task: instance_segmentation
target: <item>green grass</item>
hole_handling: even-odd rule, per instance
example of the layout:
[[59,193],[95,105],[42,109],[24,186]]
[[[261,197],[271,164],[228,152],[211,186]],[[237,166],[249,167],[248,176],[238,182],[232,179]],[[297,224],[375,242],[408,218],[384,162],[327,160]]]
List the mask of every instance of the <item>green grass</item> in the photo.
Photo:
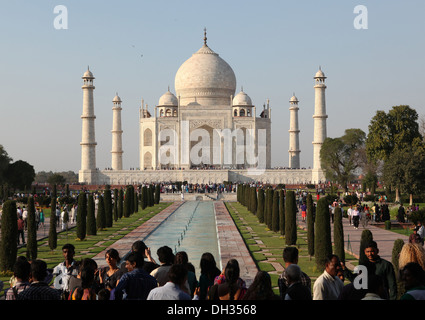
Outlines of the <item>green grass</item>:
[[[258,218],[254,215],[245,207],[238,202],[225,202],[226,206],[245,242],[259,270],[269,272],[272,280],[273,289],[276,294],[280,294],[277,283],[280,273],[274,267],[271,262],[275,263],[279,263],[284,267],[284,263],[282,255],[283,249],[287,246],[285,242],[285,237],[279,233],[269,230],[264,223],[259,223]],[[307,231],[299,228],[297,230],[297,241],[296,245],[299,251],[299,260],[298,264],[303,271],[311,277],[313,287],[315,279],[322,273],[322,269],[318,271],[314,257],[308,256]],[[349,262],[353,265],[358,264],[358,260],[353,256],[346,253],[345,258],[346,263]]]
[[[52,268],[63,261],[62,251],[61,249],[64,244],[69,243],[74,244],[76,253],[75,258],[77,260],[84,258],[91,258],[111,246],[117,241],[173,203],[158,203],[153,207],[148,207],[133,214],[127,218],[124,217],[113,223],[113,227],[102,230],[98,230],[96,235],[88,236],[83,240],[77,239],[75,227],[70,230],[58,233],[57,246],[54,250],[49,249],[48,238],[38,241],[38,246],[37,259],[44,260],[47,264],[48,268]],[[0,280],[4,282],[4,289],[9,288],[9,282],[12,272],[1,274]],[[18,256],[26,256],[26,247],[18,249]],[[0,293],[0,297],[4,294],[4,290]],[[48,229],[45,234],[48,235]]]

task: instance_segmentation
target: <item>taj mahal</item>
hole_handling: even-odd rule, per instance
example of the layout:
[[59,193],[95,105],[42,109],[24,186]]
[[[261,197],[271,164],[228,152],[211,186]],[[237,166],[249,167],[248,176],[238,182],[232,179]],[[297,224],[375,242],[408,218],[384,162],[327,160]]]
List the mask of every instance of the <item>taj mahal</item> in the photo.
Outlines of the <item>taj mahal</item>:
[[303,184],[324,182],[325,178],[320,161],[320,149],[326,137],[326,121],[325,76],[320,67],[314,78],[315,103],[314,108],[313,165],[311,169],[300,168],[300,162],[298,112],[298,100],[295,94],[289,100],[289,169],[271,169],[271,137],[272,109],[268,100],[258,109],[243,88],[236,94],[236,77],[232,67],[207,45],[207,38],[205,29],[203,46],[183,63],[177,71],[174,84],[175,94],[168,89],[159,99],[154,109],[150,111],[142,98],[139,108],[139,168],[135,170],[123,170],[123,154],[122,143],[123,127],[121,121],[122,101],[118,94],[112,100],[113,123],[111,132],[112,144],[110,170],[99,170],[96,166],[96,152],[94,96],[94,75],[88,68],[83,77],[83,110],[82,114],[81,167],[79,171],[79,182],[87,184],[103,184],[118,185],[184,181],[191,183],[254,182],[277,184]]

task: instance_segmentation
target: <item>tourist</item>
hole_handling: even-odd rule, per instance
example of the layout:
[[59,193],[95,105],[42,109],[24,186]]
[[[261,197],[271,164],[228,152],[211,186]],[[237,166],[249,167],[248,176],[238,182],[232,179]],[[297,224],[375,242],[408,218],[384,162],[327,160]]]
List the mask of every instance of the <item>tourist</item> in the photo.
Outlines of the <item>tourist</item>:
[[126,259],[126,267],[128,272],[122,275],[115,289],[114,295],[114,300],[146,300],[148,296],[150,291],[154,288],[158,287],[158,284],[155,278],[150,275],[142,269],[144,261],[142,253],[136,252],[131,252]]
[[301,209],[302,221],[304,222],[306,221],[307,211],[307,207],[305,202],[303,202],[302,206],[301,204]]
[[405,243],[402,248],[399,254],[399,262],[398,269],[401,271],[404,267],[406,265],[411,262],[413,262],[418,263],[425,271],[425,250],[423,246],[419,244],[415,243]]
[[61,210],[61,215],[60,219],[61,223],[61,227],[62,231],[63,231],[67,230],[68,226],[67,210],[66,206],[64,206],[62,212]]
[[405,217],[406,215],[405,210],[402,204],[400,204],[397,215],[397,221],[400,223],[405,223]]
[[418,232],[419,236],[423,239],[425,238],[425,227],[423,226],[421,221],[418,221],[417,226],[419,227]]
[[17,245],[21,244],[20,243],[20,238],[22,238],[22,244],[25,244],[25,240],[24,229],[25,228],[24,223],[24,219],[23,221],[22,216],[20,216],[18,217],[17,226]]
[[15,263],[13,269],[13,284],[11,280],[11,287],[5,291],[5,300],[16,300],[18,294],[30,286],[29,280],[31,272],[31,265],[28,261],[24,256],[20,256]]
[[170,267],[168,273],[169,281],[162,286],[152,289],[148,295],[147,300],[190,300],[192,299],[190,295],[182,289],[185,285],[187,281],[188,269],[182,264],[175,264]]
[[100,286],[107,289],[111,291],[115,288],[118,281],[123,274],[122,270],[118,267],[118,263],[120,260],[119,252],[115,249],[111,248],[106,251],[105,255],[105,259],[108,265],[98,270],[99,276],[99,280]]
[[198,282],[197,280],[194,266],[188,261],[188,256],[186,252],[185,251],[181,251],[176,253],[175,257],[174,264],[181,264],[188,270],[187,281],[182,289],[193,297],[194,295],[195,290],[198,286]]
[[[279,288],[280,296],[283,300],[285,298],[287,287],[288,289],[289,285],[286,274],[286,269],[289,265],[294,264],[298,264],[299,253],[298,249],[294,246],[289,246],[283,249],[283,258],[285,265],[284,269],[278,280],[278,284]],[[303,272],[301,272],[301,278],[300,282],[305,286],[311,291],[311,280],[309,276]]]
[[376,268],[376,274],[382,276],[388,295],[389,299],[394,300],[397,298],[397,284],[394,269],[392,263],[384,259],[379,256],[379,250],[376,241],[371,241],[365,245],[364,253],[370,262],[375,264]]
[[209,290],[208,294],[209,300],[242,300],[246,292],[246,287],[241,284],[240,279],[240,270],[238,261],[235,259],[230,259],[227,264],[224,271],[225,281],[221,283],[214,284]]
[[354,208],[352,210],[352,218],[353,224],[355,229],[358,229],[360,218],[360,214],[359,210],[355,205]]
[[252,283],[247,290],[242,300],[278,300],[281,298],[275,294],[272,288],[271,278],[268,272],[262,271],[258,271]]
[[414,243],[422,245],[424,244],[424,239],[418,234],[419,228],[420,227],[416,226],[413,228],[413,232],[414,233],[410,234],[408,241],[410,243]]
[[318,277],[314,283],[313,290],[313,300],[337,300],[341,292],[343,287],[343,283],[337,275],[341,265],[339,257],[335,255],[330,255],[326,260],[325,265],[325,269],[323,273]]
[[81,270],[79,274],[81,279],[81,285],[74,288],[70,292],[69,296],[69,300],[97,300],[96,293],[94,286],[95,284],[95,269],[89,265],[85,265]]
[[214,283],[215,278],[220,275],[221,271],[217,268],[216,263],[214,257],[211,253],[207,252],[202,254],[200,262],[200,267],[201,269],[199,281],[199,299],[204,301],[207,297],[208,290]]
[[53,276],[55,277],[54,284],[54,288],[62,291],[63,296],[68,298],[69,294],[69,290],[68,286],[70,277],[73,275],[77,275],[79,271],[77,262],[74,260],[75,250],[74,245],[70,244],[65,244],[62,248],[63,257],[65,258],[65,261],[57,265],[53,270]]
[[47,264],[42,260],[35,260],[31,262],[30,286],[17,295],[17,300],[61,300],[61,291],[50,287],[44,280],[48,276],[47,269]]
[[167,246],[161,246],[157,251],[158,258],[160,263],[160,266],[152,271],[150,274],[152,276],[157,280],[159,286],[162,286],[169,281],[168,272],[174,262],[174,255],[171,248]]
[[[80,261],[78,268],[79,271],[77,275],[72,275],[69,277],[68,286],[68,290],[70,293],[65,299],[71,300],[72,292],[78,287],[82,287],[83,285],[82,272],[83,270],[92,269],[94,274],[96,274],[98,267],[97,263],[93,259],[89,258],[85,258]],[[100,290],[96,282],[93,282],[91,286],[96,291]]]
[[27,230],[28,222],[28,211],[26,207],[24,205],[22,212],[22,219],[24,223],[24,228],[25,232]]
[[312,300],[311,290],[304,285],[301,281],[302,272],[300,268],[297,264],[290,264],[286,269],[286,278],[288,282],[288,288],[286,292],[284,300]]
[[347,209],[347,214],[349,222],[349,225],[352,225],[352,206],[349,206],[348,211]]
[[[137,240],[132,244],[130,252],[137,252],[141,253],[143,257],[148,259],[149,260],[144,260],[143,266],[143,270],[150,274],[153,270],[159,267],[159,266],[155,261],[151,255],[150,247],[149,249],[144,242],[140,240]],[[125,266],[125,261],[120,267],[123,273],[127,272],[127,270]]]
[[42,208],[40,208],[40,213],[39,211],[40,219],[40,224],[44,229],[44,225],[45,219],[44,212]]
[[411,262],[404,266],[401,272],[402,274],[402,280],[404,284],[406,292],[402,296],[399,300],[425,300],[425,271],[419,264],[414,262]]

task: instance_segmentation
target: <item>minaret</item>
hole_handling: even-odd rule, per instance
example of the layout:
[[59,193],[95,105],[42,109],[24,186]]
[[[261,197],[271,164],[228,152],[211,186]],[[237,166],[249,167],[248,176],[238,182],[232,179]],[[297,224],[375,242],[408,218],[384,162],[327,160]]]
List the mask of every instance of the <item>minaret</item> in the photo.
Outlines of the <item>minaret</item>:
[[96,169],[96,147],[97,143],[95,141],[95,121],[93,92],[95,88],[93,81],[95,79],[88,67],[82,78],[83,80],[83,111],[81,116],[82,122],[82,140],[80,144],[81,146],[81,168],[79,174],[79,182],[91,184],[95,183]]
[[112,170],[122,170],[122,156],[123,152],[122,147],[122,132],[123,134],[121,123],[121,100],[117,93],[113,100],[113,115],[112,138],[112,151],[111,149],[112,159],[111,164]]
[[299,102],[297,98],[294,94],[290,101],[290,118],[289,141],[289,168],[293,168],[300,169],[300,160],[299,139],[299,132],[300,132],[298,124],[298,102]]
[[327,136],[326,120],[328,116],[326,114],[326,109],[325,92],[326,88],[325,81],[326,77],[319,66],[319,70],[314,77],[315,81],[315,112],[313,116],[314,120],[314,138],[313,145],[314,149],[313,160],[313,170],[317,172],[322,169],[321,164],[320,155],[320,151],[323,143]]

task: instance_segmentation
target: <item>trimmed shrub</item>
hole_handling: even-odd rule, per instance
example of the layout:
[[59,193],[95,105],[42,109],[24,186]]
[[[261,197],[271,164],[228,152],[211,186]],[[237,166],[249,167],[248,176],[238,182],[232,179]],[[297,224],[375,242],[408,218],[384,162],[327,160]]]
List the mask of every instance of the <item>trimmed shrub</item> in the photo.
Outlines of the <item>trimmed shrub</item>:
[[113,225],[113,210],[112,197],[112,193],[109,185],[106,185],[106,188],[104,192],[104,198],[105,218],[105,226],[106,228],[114,226]]
[[394,241],[394,243],[392,251],[392,262],[394,269],[396,275],[399,274],[399,256],[402,249],[404,245],[404,240],[400,239],[398,239]]
[[258,191],[257,196],[258,197],[257,204],[257,211],[256,209],[258,219],[260,223],[263,223],[264,221],[264,206],[265,200],[264,191],[261,187]]
[[285,235],[285,193],[283,189],[280,189],[279,192],[279,227],[280,233],[281,235]]
[[123,216],[124,208],[123,209],[124,197],[124,193],[123,189],[121,189],[119,190],[118,205],[118,217],[120,220]]
[[128,185],[124,196],[124,208],[123,213],[124,217],[130,217],[131,212],[132,194],[131,188]]
[[119,197],[119,193],[118,189],[115,188],[114,190],[114,194],[113,211],[113,218],[115,222],[118,221],[118,207]]
[[106,215],[105,210],[104,197],[100,194],[98,197],[98,207],[96,219],[96,225],[98,230],[102,230],[106,228]]
[[57,188],[54,184],[53,189],[51,195],[51,206],[50,220],[49,225],[50,223],[49,230],[49,236],[48,241],[49,247],[51,250],[55,250],[57,246],[57,229],[56,231],[57,226],[56,209],[57,203],[56,198],[57,200]]
[[35,215],[35,205],[33,196],[28,197],[28,202],[27,209],[28,207],[27,227],[28,231],[27,232],[27,249],[26,256],[28,260],[33,261],[37,259],[37,249],[38,251],[37,242],[37,229]]
[[286,245],[295,245],[297,240],[297,232],[296,215],[297,211],[295,195],[295,191],[288,190],[286,191],[285,208],[285,233]]
[[314,256],[314,238],[315,230],[314,224],[314,212],[313,199],[311,194],[308,194],[307,197],[307,235],[308,253],[310,256]]
[[17,237],[18,233],[17,222],[17,209],[16,202],[12,200],[7,200],[3,205],[2,209],[1,224],[1,231],[0,254],[0,271],[12,271],[17,258]]
[[84,240],[86,236],[87,220],[86,222],[87,216],[87,197],[85,193],[86,192],[80,192],[78,199],[77,216],[77,220],[76,235],[79,240]]
[[344,234],[342,218],[342,211],[340,207],[339,206],[335,208],[334,215],[334,252],[340,259],[340,261],[345,262],[344,238]]
[[324,197],[317,202],[316,216],[315,221],[315,247],[314,251],[317,268],[320,271],[324,270],[325,266],[326,259],[332,252],[331,232],[329,208],[327,199]]
[[86,229],[87,235],[95,235],[97,234],[97,230],[95,212],[95,205],[94,198],[92,194],[89,194],[87,200],[87,210]]
[[275,190],[273,195],[272,214],[272,219],[271,230],[275,232],[278,232],[279,230],[279,194],[278,190]]

